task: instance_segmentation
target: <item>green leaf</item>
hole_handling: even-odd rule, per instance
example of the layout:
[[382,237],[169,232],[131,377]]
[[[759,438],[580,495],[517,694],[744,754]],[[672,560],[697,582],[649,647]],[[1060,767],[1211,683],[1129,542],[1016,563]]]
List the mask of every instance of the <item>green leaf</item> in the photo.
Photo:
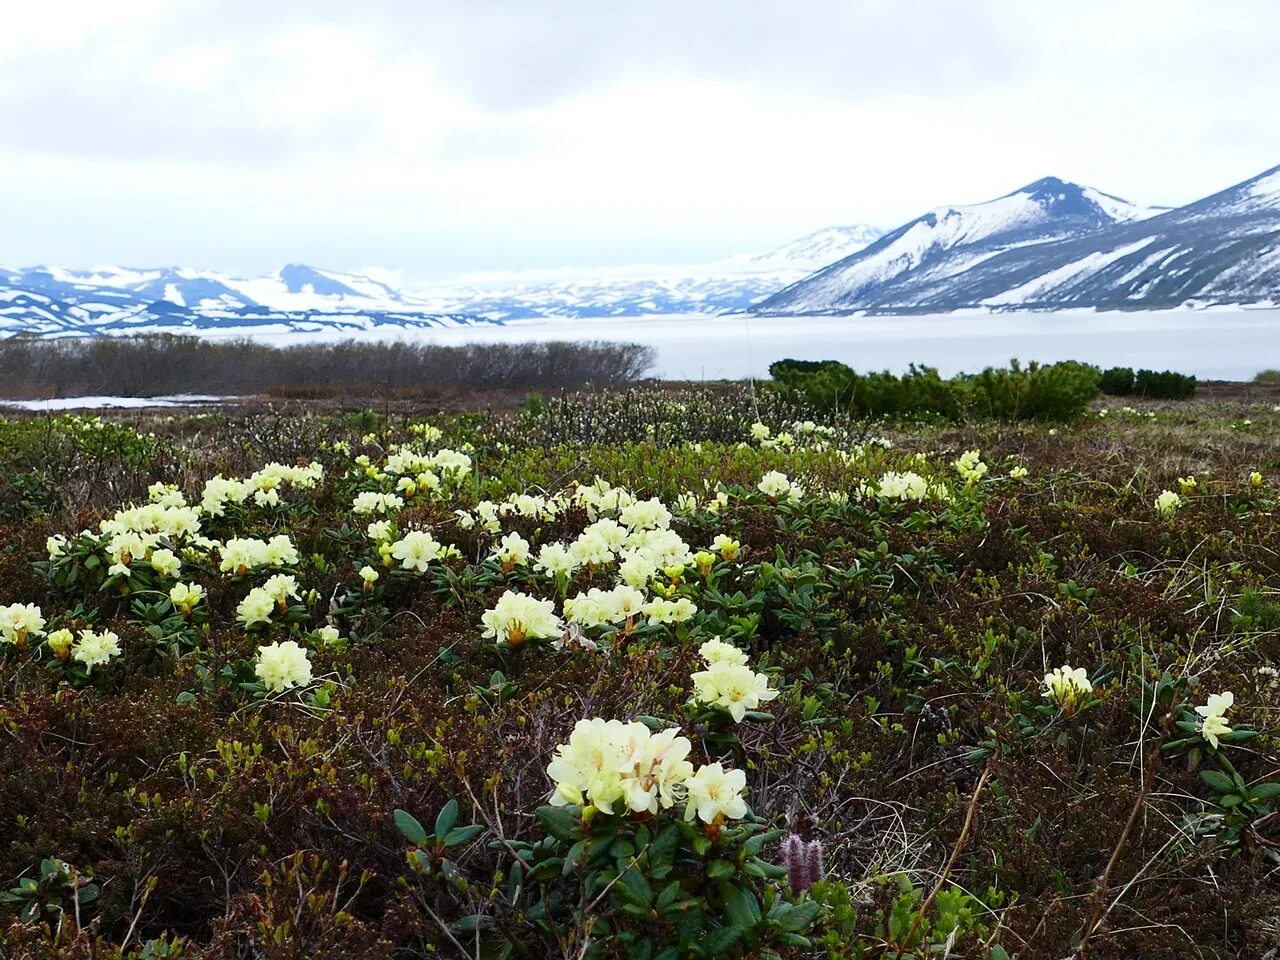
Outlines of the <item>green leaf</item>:
[[[455,846],[471,841],[484,830],[484,826],[476,824],[453,829],[443,836],[443,842],[444,846]],[[437,839],[441,838],[438,832]]]
[[707,937],[705,949],[708,955],[714,956],[723,952],[740,939],[744,932],[742,928],[736,925],[730,925],[714,931]]
[[539,820],[550,835],[563,842],[568,842],[573,839],[578,825],[578,807],[558,807],[545,805],[538,808],[535,812]]
[[1200,771],[1200,776],[1203,781],[1213,789],[1220,794],[1232,793],[1235,789],[1235,785],[1233,779],[1220,772],[1206,769]]
[[617,887],[626,898],[638,905],[648,908],[653,904],[653,890],[641,871],[635,867],[630,867],[619,875]]
[[1280,782],[1267,782],[1249,788],[1248,792],[1251,799],[1265,800],[1280,796]]
[[444,837],[455,827],[460,807],[455,799],[450,799],[440,811],[435,822],[435,837],[440,838]]
[[717,885],[723,899],[727,915],[734,924],[745,929],[752,929],[759,923],[761,916],[760,907],[753,893],[726,880],[720,880]]
[[790,910],[780,917],[772,918],[781,930],[789,932],[799,932],[811,926],[815,920],[819,909],[819,904],[814,900],[807,900],[800,904],[792,906]]
[[657,909],[662,910],[674,903],[680,894],[680,885],[679,881],[672,881],[665,887],[659,895],[655,903]]
[[734,874],[735,870],[734,864],[727,860],[722,859],[718,859],[711,862],[707,868],[707,877],[710,879],[726,879],[730,877]]
[[1010,960],[1009,955],[1001,945],[993,945],[990,952],[990,960]]
[[393,814],[394,822],[403,835],[413,844],[417,846],[427,845],[429,839],[428,835],[419,821],[405,810],[401,809],[396,809]]

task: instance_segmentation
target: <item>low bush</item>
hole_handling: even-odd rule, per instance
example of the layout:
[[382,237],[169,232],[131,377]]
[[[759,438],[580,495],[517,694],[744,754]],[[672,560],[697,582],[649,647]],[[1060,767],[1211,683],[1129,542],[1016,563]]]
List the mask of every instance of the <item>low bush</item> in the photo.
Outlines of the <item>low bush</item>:
[[1099,382],[1099,386],[1102,393],[1111,396],[1127,396],[1132,394],[1134,389],[1134,370],[1130,367],[1114,367],[1106,370],[1102,373]]
[[278,396],[308,399],[348,395],[433,396],[443,389],[457,390],[603,387],[623,385],[640,379],[653,365],[654,349],[636,344],[600,342],[561,342],[504,344],[366,343],[354,341],[278,348],[249,340],[213,342],[191,337],[162,335],[141,337],[58,340],[0,339],[0,376],[6,396],[18,398],[92,395],[141,396],[200,393],[238,395],[268,392]]
[[901,417],[958,421],[982,416],[1006,421],[1027,420],[1072,420],[1083,413],[1088,403],[1097,396],[1100,376],[1096,367],[1072,361],[1043,365],[1032,362],[1024,367],[1014,359],[1007,368],[987,368],[980,373],[943,379],[935,368],[913,365],[901,377],[888,372],[859,374],[846,365],[832,361],[806,365],[786,359],[770,366],[774,389],[789,400],[805,402],[820,412],[842,412],[865,417]]
[[1134,374],[1133,394],[1149,399],[1165,399],[1180,400],[1192,398],[1195,394],[1197,383],[1196,376],[1181,374],[1168,370],[1159,372],[1143,369]]

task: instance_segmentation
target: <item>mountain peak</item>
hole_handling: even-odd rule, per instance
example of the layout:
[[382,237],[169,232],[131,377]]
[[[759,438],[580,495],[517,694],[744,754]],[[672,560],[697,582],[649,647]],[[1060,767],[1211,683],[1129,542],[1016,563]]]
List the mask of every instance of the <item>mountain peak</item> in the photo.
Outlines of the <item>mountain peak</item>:
[[349,286],[318,270],[302,264],[288,264],[279,270],[278,276],[288,292],[294,294],[310,292],[320,296],[359,296],[358,292]]

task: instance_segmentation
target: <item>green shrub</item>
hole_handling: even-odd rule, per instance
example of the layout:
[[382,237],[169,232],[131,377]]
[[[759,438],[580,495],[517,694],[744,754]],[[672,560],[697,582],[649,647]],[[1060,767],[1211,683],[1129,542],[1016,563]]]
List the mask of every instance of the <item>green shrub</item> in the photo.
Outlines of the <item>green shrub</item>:
[[1129,367],[1114,367],[1106,370],[1102,373],[1099,382],[1101,393],[1112,396],[1127,396],[1132,394],[1134,389],[1134,370]]
[[824,413],[838,412],[864,417],[879,417],[960,420],[970,417],[989,417],[999,420],[1069,420],[1079,416],[1098,392],[1099,371],[1095,367],[1071,361],[1041,366],[1034,362],[1024,367],[1014,360],[1008,368],[989,368],[976,375],[961,374],[944,380],[935,368],[912,364],[902,377],[886,372],[859,374],[844,364],[832,361],[802,365],[795,361],[784,361],[770,366],[774,389],[793,402],[803,402]]
[[1280,369],[1266,369],[1255,375],[1253,382],[1258,385],[1275,386],[1280,385]]
[[1170,371],[1159,372],[1143,369],[1135,374],[1133,391],[1135,395],[1150,399],[1191,399],[1195,394],[1197,382],[1195,375],[1185,375]]

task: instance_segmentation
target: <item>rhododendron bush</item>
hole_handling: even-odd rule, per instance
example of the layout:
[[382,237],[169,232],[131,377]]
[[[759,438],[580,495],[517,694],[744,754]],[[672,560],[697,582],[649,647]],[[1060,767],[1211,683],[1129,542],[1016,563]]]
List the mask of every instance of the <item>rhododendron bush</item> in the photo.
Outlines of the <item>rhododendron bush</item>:
[[516,412],[419,417],[397,412],[213,412],[172,417],[0,419],[0,605],[0,894],[0,954],[37,957],[699,957],[1169,956],[1255,955],[1277,947],[1251,918],[1273,913],[1280,786],[1272,722],[1280,701],[1280,572],[1269,545],[1277,542],[1275,413],[1241,406],[1196,422],[1213,445],[1186,439],[1187,414],[1152,406],[1060,424],[892,424],[821,412],[790,395],[725,388],[551,397]]

